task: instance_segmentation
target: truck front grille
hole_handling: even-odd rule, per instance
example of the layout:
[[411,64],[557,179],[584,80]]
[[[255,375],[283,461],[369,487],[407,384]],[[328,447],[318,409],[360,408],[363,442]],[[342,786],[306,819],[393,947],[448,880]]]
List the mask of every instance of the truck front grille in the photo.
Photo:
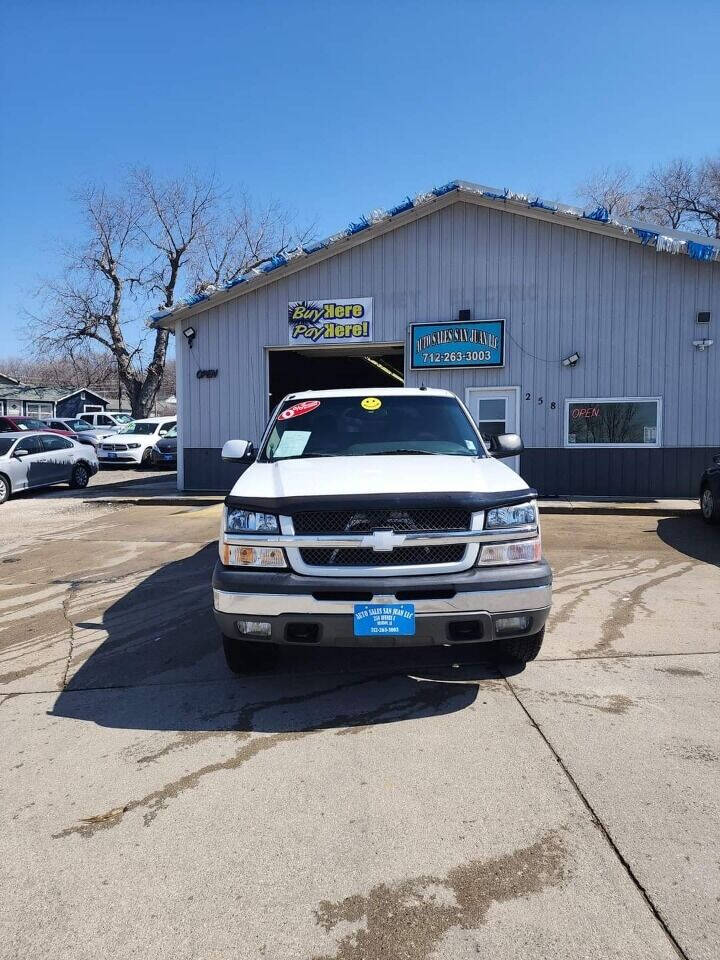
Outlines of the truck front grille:
[[[463,509],[448,507],[431,508],[408,508],[339,510],[329,511],[302,511],[293,515],[295,534],[371,533],[377,530],[392,530],[396,532],[419,531],[468,531],[471,525],[471,512]],[[351,550],[354,555],[361,551]],[[408,561],[413,562],[431,562],[427,561]],[[328,551],[311,551],[323,553]]]
[[451,563],[457,563],[462,560],[467,548],[466,544],[407,547],[400,547],[390,551],[382,552],[364,548],[343,548],[337,549],[325,548],[300,549],[302,561],[309,566],[365,567],[418,566]]

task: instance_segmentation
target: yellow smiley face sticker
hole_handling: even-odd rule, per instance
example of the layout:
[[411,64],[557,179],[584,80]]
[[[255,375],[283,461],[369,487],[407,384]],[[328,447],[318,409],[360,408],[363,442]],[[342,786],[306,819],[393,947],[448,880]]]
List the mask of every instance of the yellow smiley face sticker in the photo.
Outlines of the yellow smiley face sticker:
[[361,402],[362,408],[368,411],[375,411],[379,409],[382,405],[381,400],[375,397],[365,397]]

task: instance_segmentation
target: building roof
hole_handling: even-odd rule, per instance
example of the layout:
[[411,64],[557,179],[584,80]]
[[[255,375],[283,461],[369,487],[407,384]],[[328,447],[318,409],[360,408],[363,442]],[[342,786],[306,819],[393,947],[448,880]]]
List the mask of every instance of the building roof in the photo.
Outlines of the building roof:
[[458,201],[469,201],[494,208],[603,234],[654,248],[659,253],[688,256],[695,260],[720,262],[720,241],[639,221],[615,219],[604,207],[588,210],[562,203],[552,203],[526,194],[484,186],[469,181],[455,180],[413,197],[409,196],[389,210],[375,210],[330,237],[273,257],[244,275],[230,282],[179,301],[171,308],[160,310],[151,316],[152,326],[173,329],[177,318],[196,314],[214,305],[242,295],[366,240]]
[[105,398],[89,388],[49,387],[25,385],[18,382],[7,384],[0,380],[0,399],[7,400],[18,400],[34,402],[58,402],[79,393],[86,392],[106,403],[108,402]]

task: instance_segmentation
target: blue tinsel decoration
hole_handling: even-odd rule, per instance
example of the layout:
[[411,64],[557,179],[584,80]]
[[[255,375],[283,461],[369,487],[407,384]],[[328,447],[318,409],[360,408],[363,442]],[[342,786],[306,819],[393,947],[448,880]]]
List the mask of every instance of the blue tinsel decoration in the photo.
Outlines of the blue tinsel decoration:
[[398,214],[406,211],[412,209],[414,205],[412,199],[408,196],[404,201],[388,210],[389,215],[394,216]]
[[592,212],[583,214],[583,218],[594,220],[600,222],[608,222],[610,218],[610,214],[606,207],[599,206]]
[[502,193],[495,193],[487,191],[483,191],[482,195],[487,198],[498,200],[507,200],[509,190],[505,189]]
[[270,272],[288,263],[287,259],[281,254],[277,254],[268,261],[260,266],[259,269],[264,273]]
[[656,243],[659,233],[639,228],[633,228],[633,232],[641,239],[642,245],[646,245]]
[[327,244],[323,240],[319,240],[314,242],[307,246],[303,246],[303,251],[307,254],[311,254],[320,250],[326,248]]
[[547,210],[551,212],[557,212],[557,206],[552,204],[548,204],[546,203],[538,197],[529,204],[530,207],[535,207]]
[[347,232],[351,235],[359,232],[366,229],[371,225],[365,216],[361,216],[358,222],[352,222],[349,224]]
[[439,197],[452,191],[453,190],[458,189],[457,183],[453,181],[441,186],[433,188],[431,192],[437,197]]
[[687,241],[687,253],[692,259],[709,261],[713,259],[716,248],[710,245],[700,243],[692,241]]
[[224,290],[229,290],[235,286],[244,282],[247,282],[247,278],[244,276],[240,276],[228,282],[224,285]]

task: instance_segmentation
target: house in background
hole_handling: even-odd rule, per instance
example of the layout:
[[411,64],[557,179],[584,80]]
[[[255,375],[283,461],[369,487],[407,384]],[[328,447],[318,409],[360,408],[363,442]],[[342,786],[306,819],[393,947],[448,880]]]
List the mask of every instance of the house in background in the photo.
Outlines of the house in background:
[[0,415],[37,417],[41,419],[49,417],[74,417],[91,412],[103,412],[108,406],[110,401],[88,388],[77,389],[58,387],[46,387],[26,385],[7,375],[0,373]]

